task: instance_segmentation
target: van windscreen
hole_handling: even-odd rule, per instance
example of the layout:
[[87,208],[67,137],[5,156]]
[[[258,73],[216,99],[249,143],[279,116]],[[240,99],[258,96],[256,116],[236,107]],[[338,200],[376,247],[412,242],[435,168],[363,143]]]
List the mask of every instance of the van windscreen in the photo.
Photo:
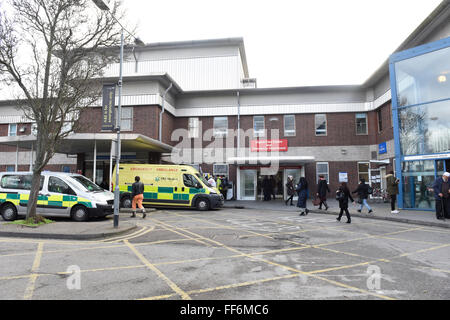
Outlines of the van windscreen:
[[75,176],[71,176],[69,177],[76,181],[89,191],[95,192],[98,191],[104,191],[104,189],[100,187],[88,179],[83,176],[79,175]]

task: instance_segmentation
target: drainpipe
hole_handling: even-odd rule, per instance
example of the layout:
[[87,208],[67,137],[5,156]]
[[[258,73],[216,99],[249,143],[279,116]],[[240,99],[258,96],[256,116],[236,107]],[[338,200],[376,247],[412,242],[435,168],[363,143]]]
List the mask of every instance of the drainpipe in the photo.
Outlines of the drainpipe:
[[236,156],[239,156],[240,152],[240,94],[238,90],[237,93],[237,107],[238,111],[237,116],[237,129],[238,133],[237,142],[237,152]]
[[162,109],[159,116],[159,141],[162,142],[162,116],[165,110],[165,100],[166,95],[168,92],[172,87],[172,83],[170,83],[169,87],[166,89],[163,95],[162,102]]

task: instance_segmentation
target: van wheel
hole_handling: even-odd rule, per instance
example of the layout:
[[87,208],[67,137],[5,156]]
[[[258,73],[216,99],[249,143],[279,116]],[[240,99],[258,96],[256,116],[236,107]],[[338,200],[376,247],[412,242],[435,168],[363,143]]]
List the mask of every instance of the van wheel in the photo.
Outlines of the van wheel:
[[16,207],[12,204],[10,203],[8,203],[1,207],[0,213],[5,221],[13,221],[17,219],[17,211]]
[[196,205],[197,210],[204,211],[208,210],[209,208],[209,201],[207,199],[201,198],[197,200]]
[[87,221],[88,219],[88,213],[87,209],[83,206],[77,206],[72,209],[72,219],[75,221],[80,222]]
[[132,206],[132,200],[130,196],[125,196],[121,199],[120,204],[120,208],[131,208]]

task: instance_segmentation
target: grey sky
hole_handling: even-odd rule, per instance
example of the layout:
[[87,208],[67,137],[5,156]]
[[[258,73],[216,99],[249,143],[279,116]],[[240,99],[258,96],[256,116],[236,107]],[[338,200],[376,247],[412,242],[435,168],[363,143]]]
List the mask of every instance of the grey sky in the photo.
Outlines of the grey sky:
[[346,84],[358,84],[364,82],[439,4],[442,0],[339,0],[322,0],[318,1],[294,0],[229,0],[225,1],[207,0],[154,0],[150,1],[134,0],[123,0],[131,24],[138,24],[137,34],[145,43],[235,37],[243,37],[248,61],[250,76],[257,78],[258,87],[271,87]]

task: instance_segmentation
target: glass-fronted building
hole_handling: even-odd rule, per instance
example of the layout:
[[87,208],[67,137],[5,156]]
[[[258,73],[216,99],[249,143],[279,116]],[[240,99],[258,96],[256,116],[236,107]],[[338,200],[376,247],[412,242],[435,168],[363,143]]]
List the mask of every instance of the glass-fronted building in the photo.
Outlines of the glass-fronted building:
[[435,179],[440,176],[446,171],[450,171],[450,37],[396,53],[391,56],[389,65],[392,99],[392,108],[394,124],[395,155],[396,161],[395,165],[396,175],[401,181],[401,185],[398,203],[400,208],[434,210],[434,195],[430,189]]

